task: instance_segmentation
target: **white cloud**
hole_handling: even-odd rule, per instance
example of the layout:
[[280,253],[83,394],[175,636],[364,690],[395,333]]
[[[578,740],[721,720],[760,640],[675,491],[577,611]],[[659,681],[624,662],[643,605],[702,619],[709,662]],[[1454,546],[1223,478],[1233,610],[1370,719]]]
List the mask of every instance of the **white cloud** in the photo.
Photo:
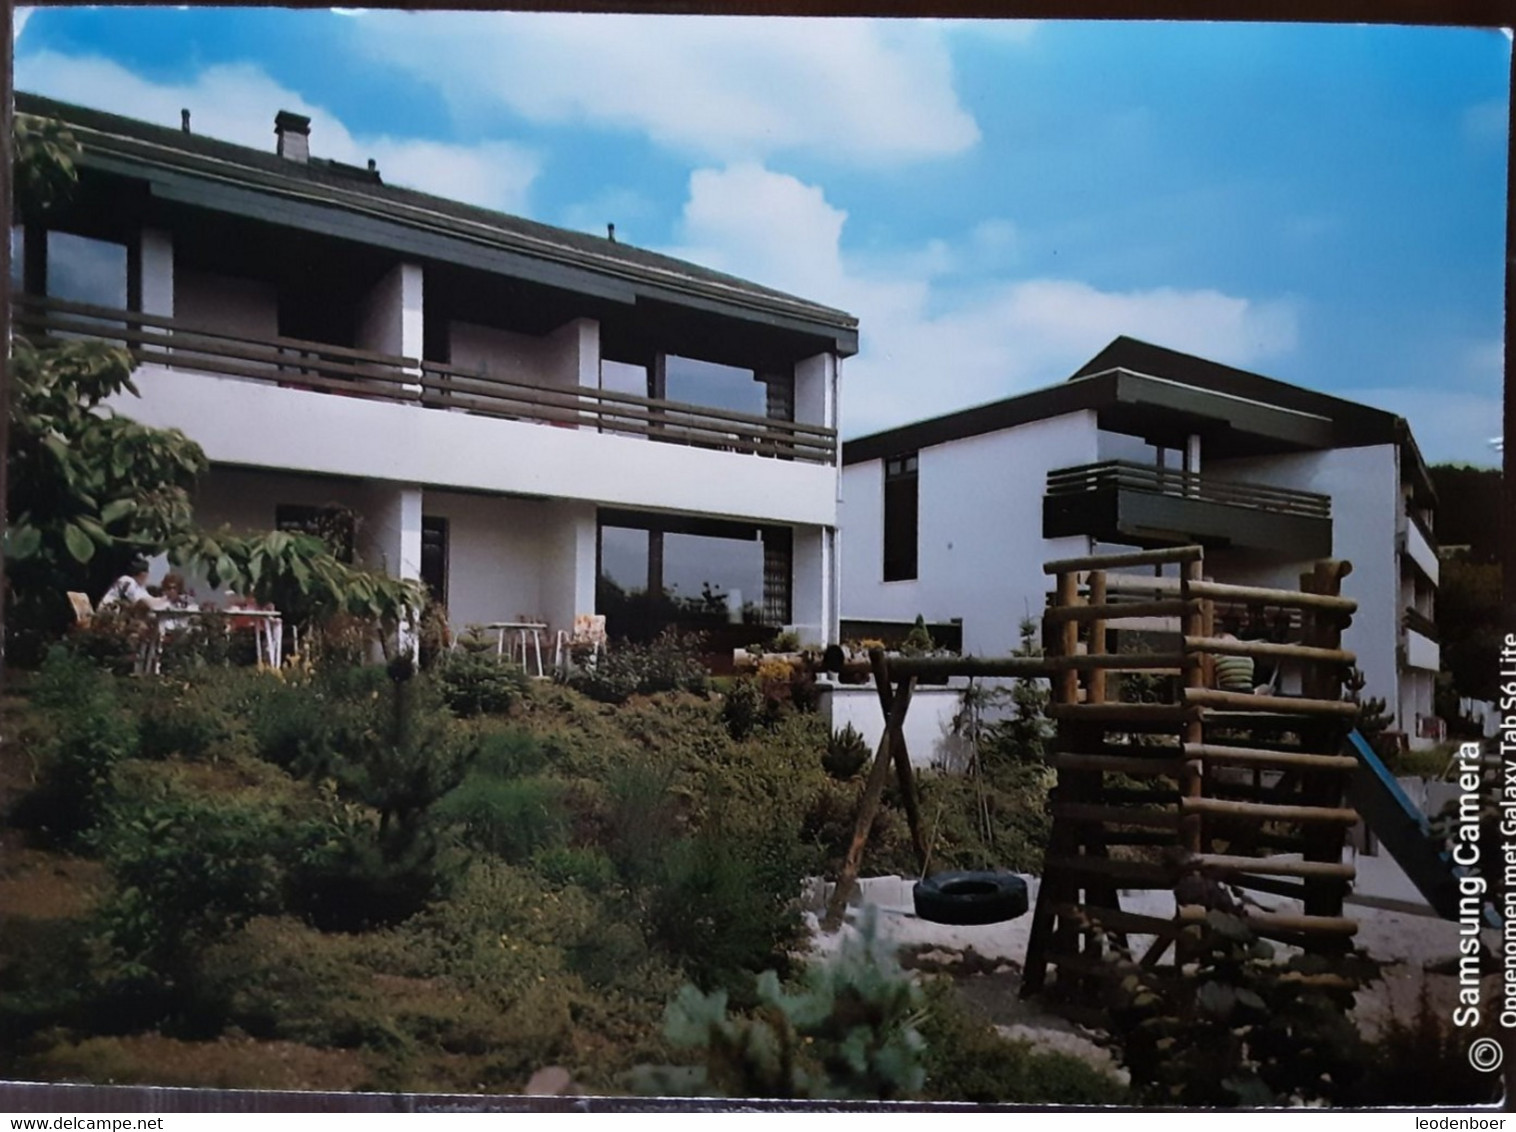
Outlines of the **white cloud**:
[[957,154],[979,141],[978,126],[957,100],[945,34],[931,22],[542,13],[405,13],[375,11],[355,23],[359,41],[378,57],[440,87],[461,115],[491,102],[539,123],[591,125],[644,132],[660,144],[725,162],[801,149],[851,161],[887,163]]
[[[950,265],[961,257],[932,247],[907,251],[891,263],[858,259],[840,250],[847,213],[829,203],[819,188],[751,163],[695,172],[683,217],[683,243],[669,252],[849,311],[861,320],[861,355],[845,364],[844,435],[858,435],[1060,381],[1119,334],[1126,334],[1230,364],[1248,365],[1290,352],[1297,340],[1297,311],[1291,299],[1259,301],[1210,290],[1153,289],[1113,292],[1068,279],[1004,279],[955,288]],[[966,237],[970,252],[985,239],[984,225]],[[1014,232],[997,219],[990,234]],[[951,286],[951,302],[938,302]]]
[[272,151],[274,114],[283,108],[312,118],[312,155],[361,166],[374,157],[385,180],[456,199],[513,212],[523,212],[529,188],[539,169],[539,158],[523,148],[507,142],[488,142],[466,146],[427,140],[353,134],[339,119],[280,84],[254,65],[210,66],[186,84],[155,83],[105,59],[40,52],[16,59],[16,88],[167,125],[179,125],[181,108],[191,109],[194,132]]
[[1470,105],[1463,110],[1462,126],[1465,137],[1472,141],[1481,142],[1504,141],[1507,135],[1509,120],[1509,110],[1505,99],[1497,99]]
[[16,7],[13,11],[12,28],[13,44],[19,41],[26,25],[35,9],[28,7]]

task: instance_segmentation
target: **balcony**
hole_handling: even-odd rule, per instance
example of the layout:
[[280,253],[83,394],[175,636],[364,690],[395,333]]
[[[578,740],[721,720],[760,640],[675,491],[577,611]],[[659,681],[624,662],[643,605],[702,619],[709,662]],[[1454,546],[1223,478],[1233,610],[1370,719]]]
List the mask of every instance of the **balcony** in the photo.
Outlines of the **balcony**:
[[1439,560],[1436,540],[1422,518],[1413,511],[1408,511],[1403,520],[1403,525],[1399,535],[1399,545],[1404,565],[1414,564],[1434,587],[1439,583]]
[[126,346],[139,364],[379,402],[640,438],[662,443],[825,465],[836,463],[837,443],[835,429],[580,385],[545,385],[499,377],[441,363],[285,337],[256,337],[190,325],[175,319],[20,294],[14,299],[16,327],[33,338],[93,336]]
[[1267,485],[1232,481],[1179,470],[1122,461],[1104,462],[1049,471],[1043,511],[1043,537],[1091,536],[1103,542],[1151,548],[1190,542],[1270,551],[1301,559],[1330,556],[1332,543],[1330,496]]
[[1413,608],[1405,608],[1402,618],[1403,633],[1400,657],[1403,666],[1435,672],[1440,670],[1440,647],[1438,630],[1433,620]]

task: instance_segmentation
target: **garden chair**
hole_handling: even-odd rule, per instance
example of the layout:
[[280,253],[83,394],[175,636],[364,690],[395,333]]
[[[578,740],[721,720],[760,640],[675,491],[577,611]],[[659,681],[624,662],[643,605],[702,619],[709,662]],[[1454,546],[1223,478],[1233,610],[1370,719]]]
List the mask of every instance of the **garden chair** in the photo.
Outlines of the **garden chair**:
[[94,614],[94,609],[88,594],[74,591],[67,591],[67,596],[73,610],[77,624],[81,626],[89,626]]
[[554,666],[559,673],[567,670],[566,662],[577,650],[589,649],[593,664],[605,648],[607,639],[605,615],[582,615],[575,615],[572,633],[561,629],[557,632]]

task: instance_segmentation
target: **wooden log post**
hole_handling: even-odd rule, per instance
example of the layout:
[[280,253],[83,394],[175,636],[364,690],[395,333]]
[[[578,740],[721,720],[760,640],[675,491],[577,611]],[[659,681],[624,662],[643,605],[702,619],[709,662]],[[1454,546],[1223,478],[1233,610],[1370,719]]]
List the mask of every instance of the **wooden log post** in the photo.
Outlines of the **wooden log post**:
[[[860,870],[862,857],[892,763],[892,749],[894,742],[901,734],[901,728],[909,707],[914,687],[914,678],[906,678],[892,697],[891,708],[871,772],[860,801],[852,840],[823,922],[824,930],[833,931],[839,927]],[[876,677],[883,685],[889,678],[883,650],[875,650],[870,654],[875,666]]]
[[[1197,757],[1187,757],[1180,786],[1182,798],[1200,798],[1204,791],[1205,762]],[[1184,637],[1210,637],[1214,635],[1211,624],[1211,604],[1205,601],[1203,607],[1185,615],[1182,630]],[[1181,825],[1181,842],[1192,855],[1203,851],[1203,819],[1201,813],[1195,812],[1185,816]],[[1204,654],[1194,654],[1186,675],[1186,689],[1204,689],[1213,671],[1213,659]],[[1183,563],[1182,570],[1182,593],[1186,601],[1190,599],[1190,586],[1202,581],[1203,561],[1197,559]],[[1184,744],[1198,746],[1203,743],[1203,721],[1197,717],[1184,724]]]

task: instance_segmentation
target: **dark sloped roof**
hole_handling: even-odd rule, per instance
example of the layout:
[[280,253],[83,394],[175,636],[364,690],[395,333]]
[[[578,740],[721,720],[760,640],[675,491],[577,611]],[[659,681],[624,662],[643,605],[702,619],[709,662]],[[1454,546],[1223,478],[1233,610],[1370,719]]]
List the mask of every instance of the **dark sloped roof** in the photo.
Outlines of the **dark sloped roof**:
[[503,249],[706,299],[791,317],[841,332],[842,339],[856,341],[857,319],[847,313],[723,273],[603,237],[568,230],[382,182],[379,176],[365,169],[315,157],[300,163],[266,151],[17,91],[17,112],[61,119],[86,143],[86,162],[166,167],[177,172],[303,198],[411,225],[450,232],[500,245]]
[[1205,400],[1215,404],[1248,402],[1298,415],[1302,424],[1293,443],[1296,448],[1361,446],[1392,443],[1401,446],[1403,474],[1423,500],[1434,499],[1428,471],[1406,421],[1392,413],[1120,335],[1063,383],[1017,396],[846,441],[843,448],[843,465],[864,462],[1083,410],[1132,413],[1134,390],[1139,398],[1144,380],[1151,388],[1182,386],[1211,397],[1195,401],[1195,413],[1238,420],[1235,408],[1216,414],[1206,409]]

